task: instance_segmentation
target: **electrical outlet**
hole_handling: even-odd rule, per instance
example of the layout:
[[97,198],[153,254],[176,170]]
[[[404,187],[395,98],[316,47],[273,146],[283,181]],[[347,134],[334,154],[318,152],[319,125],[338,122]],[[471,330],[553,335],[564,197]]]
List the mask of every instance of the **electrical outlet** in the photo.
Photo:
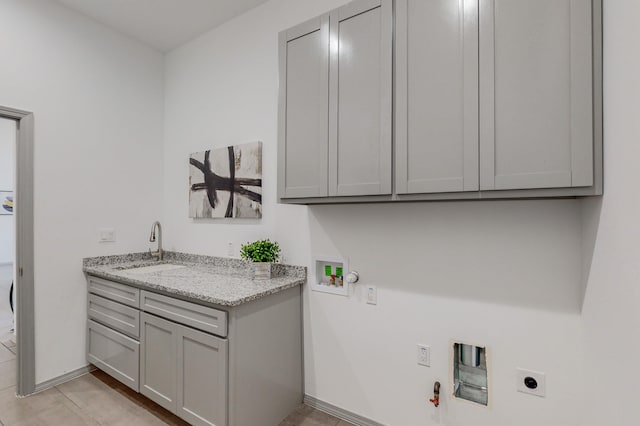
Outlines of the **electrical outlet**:
[[372,285],[368,285],[366,288],[366,302],[367,304],[376,305],[377,303],[377,287]]
[[227,256],[229,257],[233,257],[235,252],[234,251],[234,245],[233,241],[229,241],[227,244]]
[[116,239],[115,228],[103,228],[99,229],[99,237],[98,241],[101,242],[115,242]]
[[417,350],[417,364],[425,366],[430,367],[430,347],[425,345],[419,344],[418,343]]
[[546,397],[546,377],[545,373],[517,368],[517,391],[541,397]]

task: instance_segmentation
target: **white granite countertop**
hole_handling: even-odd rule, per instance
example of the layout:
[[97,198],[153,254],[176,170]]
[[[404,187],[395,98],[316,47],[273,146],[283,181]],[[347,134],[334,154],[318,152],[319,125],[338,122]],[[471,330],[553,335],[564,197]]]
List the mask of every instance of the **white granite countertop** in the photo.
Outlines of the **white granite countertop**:
[[[306,280],[306,268],[302,267],[278,264],[272,264],[272,278],[268,280],[253,280],[253,263],[235,259],[204,256],[170,252],[166,252],[163,261],[159,262],[151,259],[148,253],[136,253],[121,255],[87,258],[83,259],[83,271],[88,274],[141,288],[190,299],[196,302],[200,301],[223,306],[236,306],[303,284]],[[179,265],[183,267],[158,271],[142,272],[138,268],[157,264]]]

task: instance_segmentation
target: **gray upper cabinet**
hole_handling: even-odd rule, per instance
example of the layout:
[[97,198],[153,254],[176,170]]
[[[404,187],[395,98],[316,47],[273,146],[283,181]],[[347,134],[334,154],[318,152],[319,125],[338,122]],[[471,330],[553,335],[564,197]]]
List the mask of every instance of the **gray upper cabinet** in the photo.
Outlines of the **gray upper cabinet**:
[[358,0],[338,9],[330,14],[330,39],[332,43],[330,51],[329,126],[329,196],[376,195],[391,194],[392,122],[392,5],[391,0]]
[[279,147],[278,189],[281,197],[286,198],[315,197],[327,196],[328,147],[329,21],[327,16],[312,20],[286,31],[280,33],[279,47],[280,63]]
[[478,150],[478,0],[396,0],[396,139],[396,193],[401,194],[475,191],[479,190]]
[[330,13],[280,33],[279,44],[280,64],[279,143],[278,189],[280,198],[287,199],[335,196],[352,196],[392,194],[392,57],[393,23],[392,0],[357,0]]
[[593,185],[593,156],[592,25],[592,0],[480,0],[480,114],[481,190],[584,187]]
[[280,35],[280,64],[279,195],[282,203],[321,203],[589,196],[602,194],[602,0],[357,0]]

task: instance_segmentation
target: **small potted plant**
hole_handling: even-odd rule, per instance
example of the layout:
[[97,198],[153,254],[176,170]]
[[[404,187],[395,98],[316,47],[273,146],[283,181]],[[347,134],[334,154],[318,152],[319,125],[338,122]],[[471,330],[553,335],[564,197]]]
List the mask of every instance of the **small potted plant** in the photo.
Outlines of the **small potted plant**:
[[255,268],[254,279],[271,279],[271,264],[279,261],[280,252],[280,248],[277,242],[273,242],[268,239],[264,239],[242,245],[240,252],[241,258],[245,260],[254,262]]

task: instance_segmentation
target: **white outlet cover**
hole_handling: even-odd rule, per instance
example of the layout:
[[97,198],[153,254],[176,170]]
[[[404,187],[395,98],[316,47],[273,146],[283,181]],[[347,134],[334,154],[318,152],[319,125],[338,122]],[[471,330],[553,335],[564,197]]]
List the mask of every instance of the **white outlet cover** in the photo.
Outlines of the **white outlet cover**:
[[[540,397],[546,397],[546,374],[542,372],[533,371],[520,368],[517,368],[517,390],[520,392]],[[537,385],[536,387],[532,389],[525,384],[527,378],[531,378],[534,379]]]
[[430,347],[426,345],[418,344],[417,349],[417,363],[420,365],[427,366],[425,367],[430,367]]

